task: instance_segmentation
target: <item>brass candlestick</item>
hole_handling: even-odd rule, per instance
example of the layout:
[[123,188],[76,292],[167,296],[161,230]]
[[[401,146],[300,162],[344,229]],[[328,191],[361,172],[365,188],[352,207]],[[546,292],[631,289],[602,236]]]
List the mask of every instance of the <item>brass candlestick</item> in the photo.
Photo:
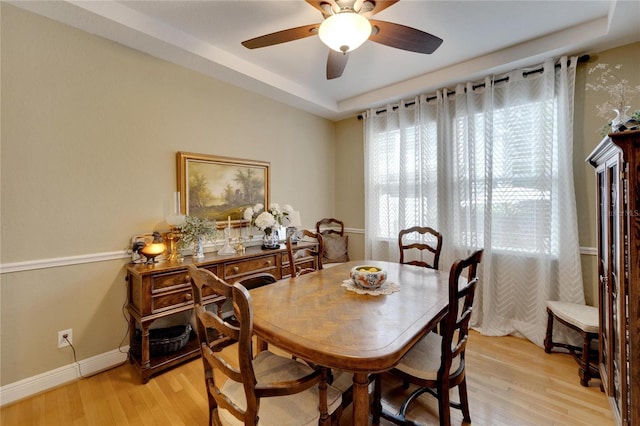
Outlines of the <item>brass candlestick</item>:
[[183,258],[177,246],[177,244],[181,237],[180,227],[172,227],[169,233],[167,233],[166,237],[169,242],[169,255],[167,258],[167,262],[179,262],[183,260]]

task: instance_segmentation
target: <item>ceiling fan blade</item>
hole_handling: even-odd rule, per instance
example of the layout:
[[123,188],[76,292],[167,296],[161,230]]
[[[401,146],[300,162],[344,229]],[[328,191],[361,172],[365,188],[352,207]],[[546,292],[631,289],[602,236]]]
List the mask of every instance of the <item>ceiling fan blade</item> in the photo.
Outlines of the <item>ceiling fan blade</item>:
[[428,54],[432,53],[442,44],[443,40],[433,35],[417,29],[394,23],[376,20],[369,20],[374,28],[369,40],[392,47],[413,52]]
[[[330,8],[334,8],[335,4],[332,0],[305,0],[306,2],[315,8],[322,13],[324,18],[326,18],[331,15],[330,10]],[[328,5],[328,8],[325,6]]]
[[308,25],[284,30],[261,36],[248,40],[242,42],[241,44],[247,48],[252,49],[270,46],[282,43],[296,40],[315,35],[318,33],[319,24]]
[[339,52],[329,49],[329,53],[327,61],[326,74],[327,80],[338,78],[342,75],[347,63],[348,59],[348,54],[346,53]]
[[378,0],[374,1],[369,1],[374,4],[373,9],[367,13],[370,17],[393,5],[399,1],[400,0]]

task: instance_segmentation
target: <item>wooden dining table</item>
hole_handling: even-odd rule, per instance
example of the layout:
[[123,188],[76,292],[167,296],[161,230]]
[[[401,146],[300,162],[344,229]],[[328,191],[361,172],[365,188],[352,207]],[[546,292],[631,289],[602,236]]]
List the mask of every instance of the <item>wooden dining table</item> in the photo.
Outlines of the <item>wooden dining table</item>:
[[[433,328],[446,313],[448,306],[448,273],[416,266],[380,261],[350,261],[349,262],[251,290],[254,319],[254,333],[261,339],[300,358],[321,366],[353,372],[353,425],[367,425],[369,421],[369,375],[393,368],[413,345]],[[387,287],[397,283],[397,291],[380,295],[360,294],[343,286],[343,281],[348,280],[350,270],[357,265],[371,265],[387,271]]]

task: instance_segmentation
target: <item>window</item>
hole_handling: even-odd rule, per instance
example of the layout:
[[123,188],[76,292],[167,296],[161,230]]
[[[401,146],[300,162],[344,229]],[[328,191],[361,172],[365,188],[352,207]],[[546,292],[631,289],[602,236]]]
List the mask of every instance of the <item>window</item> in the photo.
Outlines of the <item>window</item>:
[[[460,196],[456,205],[459,209],[458,220],[466,220],[470,217],[484,217],[491,215],[490,240],[494,250],[534,253],[551,253],[552,208],[551,201],[551,190],[557,174],[553,173],[554,155],[549,138],[539,137],[535,129],[535,122],[542,119],[543,111],[550,106],[540,102],[531,102],[495,110],[490,112],[491,140],[487,139],[487,113],[478,113],[471,117],[462,116],[455,119],[456,168],[457,172],[452,178]],[[485,226],[469,227],[460,222],[455,228],[462,230],[457,239],[460,244],[473,247],[485,241]],[[476,136],[472,147],[468,146],[466,136],[473,131]]]
[[433,227],[444,236],[440,262],[443,268],[477,248],[485,249],[479,273],[482,290],[476,293],[472,323],[486,334],[501,335],[517,332],[542,346],[546,328],[546,314],[540,307],[547,300],[561,296],[566,302],[584,303],[573,181],[572,132],[575,62],[562,57],[558,67],[549,59],[538,72],[518,70],[498,79],[487,77],[483,84],[458,85],[454,93],[439,91],[434,99],[418,98],[409,106],[387,107],[384,113],[368,112],[366,125],[365,206],[365,256],[369,259],[394,261],[398,258],[397,235],[400,229],[417,225]]
[[[551,233],[555,226],[551,194],[557,177],[557,153],[555,101],[531,98],[485,111],[476,104],[472,107],[453,97],[445,100],[452,118],[447,124],[451,138],[450,146],[443,143],[437,124],[438,113],[433,105],[425,105],[420,113],[416,107],[405,107],[407,118],[399,118],[401,113],[395,110],[386,113],[385,127],[370,133],[369,192],[375,199],[375,239],[396,240],[398,230],[416,224],[427,224],[441,230],[449,220],[455,244],[464,247],[483,246],[485,241],[491,241],[492,249],[501,251],[551,254],[556,245],[552,244]],[[488,215],[491,220],[491,227],[484,226]]]

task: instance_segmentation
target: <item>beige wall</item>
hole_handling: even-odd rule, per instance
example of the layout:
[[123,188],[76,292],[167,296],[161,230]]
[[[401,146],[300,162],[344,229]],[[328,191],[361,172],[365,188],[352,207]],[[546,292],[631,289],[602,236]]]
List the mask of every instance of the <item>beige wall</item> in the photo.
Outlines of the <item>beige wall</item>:
[[[607,100],[606,93],[585,90],[585,83],[596,83],[597,73],[588,74],[588,69],[599,63],[605,63],[612,66],[619,64],[623,66],[617,73],[620,78],[626,78],[634,85],[640,84],[640,42],[600,52],[589,52],[591,57],[588,63],[582,64],[578,67],[576,82],[574,136],[574,173],[580,243],[582,247],[596,249],[596,225],[595,174],[594,170],[585,160],[602,139],[599,130],[608,120],[598,116],[596,105],[600,104]],[[587,303],[594,306],[598,306],[597,283],[597,263],[595,253],[581,255],[585,295]],[[636,95],[631,102],[632,110],[640,109],[640,95]],[[613,112],[610,118],[615,117]]]
[[[312,228],[318,218],[335,215],[335,123],[328,121],[106,40],[18,9],[3,2],[1,6],[1,112],[1,259],[2,265],[123,251],[133,234],[168,227],[164,222],[165,207],[176,187],[175,152],[185,151],[272,162],[271,194],[273,202],[288,203],[301,210],[303,225]],[[124,259],[1,274],[1,385],[6,385],[74,362],[70,349],[57,349],[57,332],[71,327],[79,361],[117,348],[127,331],[121,308],[125,300]]]
[[354,117],[336,123],[336,142],[335,149],[336,155],[335,216],[345,222],[349,237],[349,253],[350,259],[364,259],[364,235],[363,231],[365,227],[364,208],[364,145],[363,128],[364,122]]

